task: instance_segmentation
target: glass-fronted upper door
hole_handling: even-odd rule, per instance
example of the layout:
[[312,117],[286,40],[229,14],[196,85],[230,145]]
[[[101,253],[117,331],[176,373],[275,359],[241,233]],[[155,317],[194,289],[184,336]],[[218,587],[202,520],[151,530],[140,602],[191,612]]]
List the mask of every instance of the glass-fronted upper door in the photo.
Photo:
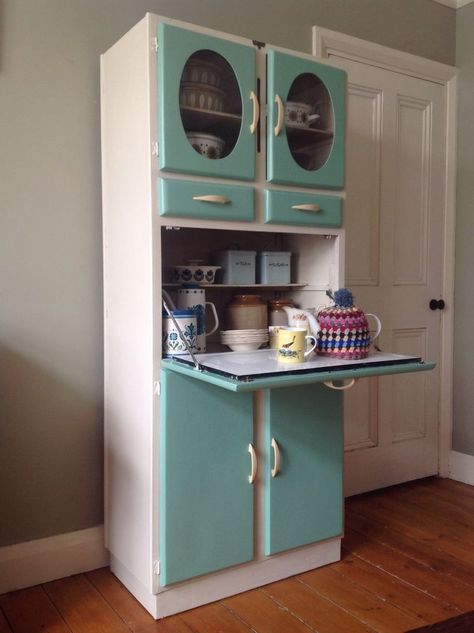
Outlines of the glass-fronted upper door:
[[167,24],[161,22],[158,35],[159,47],[158,53],[159,127],[160,140],[159,161],[161,170],[193,174],[252,180],[255,175],[256,134],[258,115],[256,92],[255,48],[198,33]]
[[284,54],[270,49],[268,55],[268,112],[267,179],[272,182],[326,187],[336,189],[344,187],[344,139],[345,117],[345,92],[346,76],[344,71],[324,65],[308,59]]

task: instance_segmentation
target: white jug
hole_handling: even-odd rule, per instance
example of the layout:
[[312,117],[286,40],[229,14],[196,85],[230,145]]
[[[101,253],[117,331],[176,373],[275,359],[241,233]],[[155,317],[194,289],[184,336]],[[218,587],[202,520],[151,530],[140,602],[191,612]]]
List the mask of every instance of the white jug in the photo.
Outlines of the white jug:
[[[181,310],[184,309],[190,309],[196,314],[197,320],[197,341],[196,346],[198,352],[203,353],[206,351],[206,337],[215,332],[219,326],[219,322],[215,306],[213,303],[206,301],[205,296],[205,290],[196,284],[186,284],[181,288],[177,290],[177,308]],[[206,306],[210,307],[215,321],[214,326],[210,331],[206,331]]]
[[310,310],[285,306],[282,306],[288,317],[288,325],[292,326],[305,328],[310,335],[316,336],[319,330],[319,325],[315,316]]

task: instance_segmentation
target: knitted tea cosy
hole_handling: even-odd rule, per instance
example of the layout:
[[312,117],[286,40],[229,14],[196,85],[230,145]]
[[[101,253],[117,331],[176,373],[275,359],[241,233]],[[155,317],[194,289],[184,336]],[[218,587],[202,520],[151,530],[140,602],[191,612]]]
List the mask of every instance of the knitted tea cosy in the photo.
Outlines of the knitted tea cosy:
[[334,306],[320,310],[317,317],[320,328],[317,339],[317,351],[319,355],[351,360],[362,359],[368,356],[371,339],[367,319],[363,311],[353,305],[353,294],[348,290],[344,288],[335,292],[333,297],[329,292],[327,293],[334,302]]

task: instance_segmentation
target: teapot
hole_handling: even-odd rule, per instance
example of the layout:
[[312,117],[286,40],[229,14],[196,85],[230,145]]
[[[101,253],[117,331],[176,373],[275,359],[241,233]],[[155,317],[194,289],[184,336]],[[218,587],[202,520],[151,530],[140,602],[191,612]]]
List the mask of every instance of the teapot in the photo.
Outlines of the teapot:
[[292,326],[305,328],[308,332],[310,334],[316,337],[320,328],[317,320],[312,311],[307,309],[297,308],[283,305],[282,308],[286,312],[288,319],[288,325]]

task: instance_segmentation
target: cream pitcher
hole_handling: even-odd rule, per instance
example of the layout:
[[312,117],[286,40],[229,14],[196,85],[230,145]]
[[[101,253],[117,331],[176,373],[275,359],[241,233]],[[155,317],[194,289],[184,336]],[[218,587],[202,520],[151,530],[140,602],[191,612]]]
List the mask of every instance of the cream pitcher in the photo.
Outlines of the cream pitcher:
[[[184,309],[191,309],[196,314],[197,320],[197,335],[196,348],[199,353],[204,353],[206,350],[206,337],[214,333],[219,326],[219,322],[215,306],[212,302],[206,301],[205,296],[205,290],[196,284],[184,284],[181,288],[177,290],[177,308],[181,310]],[[214,326],[210,331],[206,331],[206,306],[210,307],[215,321]]]
[[319,325],[315,316],[310,310],[285,306],[281,306],[286,313],[288,318],[288,325],[291,326],[305,328],[310,335],[317,336],[319,329]]

